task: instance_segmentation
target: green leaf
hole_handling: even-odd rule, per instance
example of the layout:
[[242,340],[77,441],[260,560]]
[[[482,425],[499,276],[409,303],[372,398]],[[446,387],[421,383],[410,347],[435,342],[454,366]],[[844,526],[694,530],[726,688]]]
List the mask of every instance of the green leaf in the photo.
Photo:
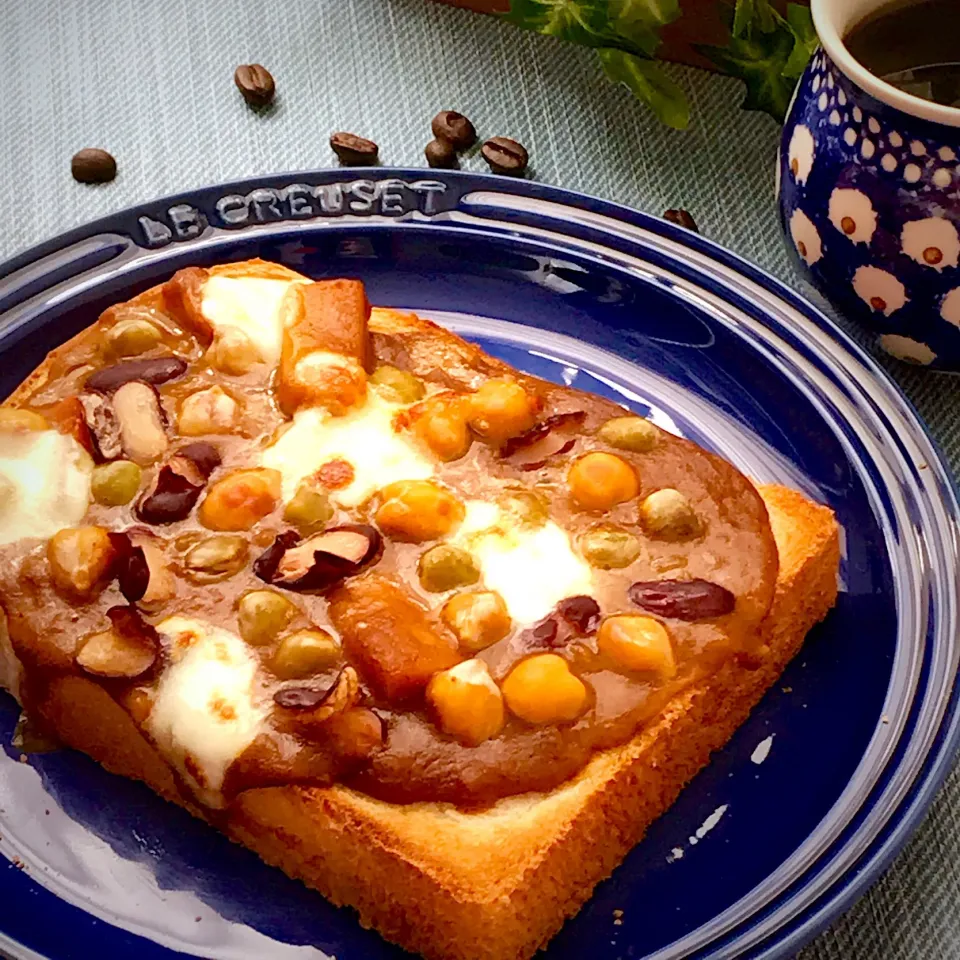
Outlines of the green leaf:
[[503,15],[504,19],[515,25],[566,41],[592,47],[604,46],[611,38],[605,0],[523,0],[512,0],[510,10]]
[[794,37],[794,46],[783,71],[784,77],[795,80],[799,79],[818,46],[819,42],[809,8],[798,3],[791,3],[787,6],[786,19]]
[[621,38],[626,39],[635,50],[651,57],[660,43],[659,28],[679,17],[681,12],[678,0],[609,0],[608,13],[612,32]]
[[727,47],[697,46],[698,50],[725,72],[744,81],[747,87],[744,108],[765,111],[779,121],[783,121],[795,83],[785,76],[784,72],[795,45],[795,38],[787,23],[778,14],[779,24],[772,32],[752,31],[750,38],[733,36]]
[[782,19],[775,9],[770,5],[769,0],[737,0],[734,15],[733,24],[731,30],[734,38],[754,39],[759,34],[768,34],[777,30]]
[[689,122],[689,107],[685,94],[679,86],[667,77],[660,66],[655,62],[614,49],[606,48],[599,50],[600,61],[607,76],[612,82],[624,84],[642,101],[648,105],[662,122],[677,129],[685,129]]

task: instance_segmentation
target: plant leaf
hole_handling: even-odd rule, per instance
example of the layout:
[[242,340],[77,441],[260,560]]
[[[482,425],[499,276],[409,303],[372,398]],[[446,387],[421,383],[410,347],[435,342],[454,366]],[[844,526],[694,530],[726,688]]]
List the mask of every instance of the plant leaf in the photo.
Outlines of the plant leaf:
[[512,0],[509,12],[503,14],[503,18],[514,25],[570,42],[591,47],[604,46],[611,38],[605,0],[531,0]]
[[799,79],[818,46],[819,42],[809,8],[797,3],[789,3],[786,10],[786,21],[794,36],[794,46],[783,71],[785,77],[791,79]]
[[685,94],[679,86],[667,77],[660,66],[653,61],[632,55],[616,49],[606,48],[599,50],[600,61],[607,76],[612,82],[624,84],[642,101],[648,105],[662,122],[677,129],[685,129],[689,122],[689,107]]
[[608,0],[608,14],[612,31],[618,36],[627,40],[635,50],[651,56],[660,44],[659,28],[679,17],[681,12],[678,0]]
[[744,108],[765,111],[779,121],[784,119],[795,82],[786,77],[784,72],[795,45],[794,34],[785,21],[777,15],[779,22],[775,30],[769,32],[751,31],[751,36],[733,36],[727,47],[697,46],[699,51],[725,72],[744,81],[747,87]]
[[782,19],[775,9],[770,5],[769,0],[736,0],[736,4],[731,32],[734,38],[754,39],[758,33],[765,34],[774,32],[778,27]]

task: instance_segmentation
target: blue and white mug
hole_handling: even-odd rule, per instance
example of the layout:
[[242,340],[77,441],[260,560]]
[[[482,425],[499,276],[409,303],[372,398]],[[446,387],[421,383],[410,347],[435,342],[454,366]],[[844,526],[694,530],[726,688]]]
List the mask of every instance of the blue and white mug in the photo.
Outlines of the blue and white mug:
[[847,316],[877,333],[880,348],[905,361],[946,370],[960,371],[960,110],[909,95],[873,75],[849,53],[842,39],[852,27],[885,5],[889,0],[812,0],[811,7],[821,46],[800,81],[782,136],[777,172],[781,219],[790,245],[818,288]]

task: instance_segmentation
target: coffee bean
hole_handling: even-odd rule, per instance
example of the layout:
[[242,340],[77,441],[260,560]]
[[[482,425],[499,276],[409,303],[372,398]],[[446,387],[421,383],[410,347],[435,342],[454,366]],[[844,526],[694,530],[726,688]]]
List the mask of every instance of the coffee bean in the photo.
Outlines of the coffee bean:
[[115,178],[117,169],[116,161],[112,155],[102,149],[94,148],[84,148],[74,155],[71,162],[71,173],[75,180],[82,183],[103,183],[111,181]]
[[371,166],[377,164],[379,147],[375,142],[347,132],[336,132],[330,136],[330,146],[336,154],[341,164],[349,166]]
[[481,149],[482,156],[494,173],[517,176],[522,175],[527,168],[528,160],[528,152],[521,144],[509,138],[503,137],[493,137],[485,142]]
[[467,149],[475,143],[477,138],[476,131],[471,121],[465,116],[455,111],[445,110],[438,113],[432,120],[432,132],[437,139],[449,143],[455,150],[460,151]]
[[699,232],[699,229],[694,219],[690,213],[683,209],[670,209],[664,212],[663,218],[677,225],[694,232]]
[[234,76],[235,84],[245,100],[250,105],[256,107],[262,107],[272,102],[275,94],[275,81],[269,71],[260,64],[248,64],[237,67]]
[[432,168],[450,169],[458,167],[457,152],[449,141],[437,138],[429,142],[426,146],[424,152],[428,165]]

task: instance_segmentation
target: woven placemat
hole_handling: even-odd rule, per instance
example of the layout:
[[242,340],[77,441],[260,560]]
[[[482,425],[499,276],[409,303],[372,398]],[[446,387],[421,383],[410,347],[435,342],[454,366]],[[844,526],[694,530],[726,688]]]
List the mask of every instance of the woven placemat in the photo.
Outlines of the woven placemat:
[[[0,260],[79,223],[167,193],[258,174],[329,166],[329,132],[343,128],[377,139],[386,164],[420,165],[432,115],[441,107],[454,107],[473,118],[482,136],[509,135],[529,146],[534,178],[654,212],[681,205],[694,213],[703,233],[808,293],[786,256],[776,218],[772,173],[779,129],[767,116],[739,111],[738,83],[686,68],[669,68],[691,97],[694,123],[683,133],[663,128],[623,90],[606,84],[591,53],[515,30],[495,20],[417,0],[0,0],[0,165]],[[801,954],[804,959],[951,960],[960,955],[960,775],[956,769],[922,827],[886,875],[861,902]],[[916,405],[957,472],[960,462],[960,381],[889,364],[889,368]],[[233,87],[232,74],[238,62],[263,62],[277,77],[276,107],[262,116],[248,109]],[[84,146],[103,146],[118,158],[119,176],[108,186],[80,186],[70,178],[69,159]],[[464,169],[485,169],[480,157],[467,158]]]

